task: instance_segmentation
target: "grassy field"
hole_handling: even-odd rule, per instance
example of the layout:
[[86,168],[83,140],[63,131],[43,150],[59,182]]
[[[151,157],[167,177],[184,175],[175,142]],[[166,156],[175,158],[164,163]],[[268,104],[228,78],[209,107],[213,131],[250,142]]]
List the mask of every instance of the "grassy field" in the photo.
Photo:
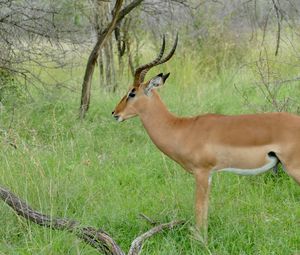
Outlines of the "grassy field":
[[[146,242],[142,254],[216,254],[220,255],[245,254],[300,254],[300,187],[282,171],[278,176],[274,176],[271,172],[257,177],[241,177],[227,173],[214,174],[210,199],[209,228],[209,242],[205,246],[194,238],[191,229],[194,223],[194,178],[157,150],[148,137],[141,124],[137,118],[120,124],[112,119],[111,112],[130,82],[126,77],[120,84],[120,88],[115,94],[110,94],[99,89],[95,80],[91,108],[85,121],[81,122],[77,119],[82,73],[78,72],[73,78],[73,84],[77,84],[75,93],[65,89],[54,89],[46,95],[37,96],[34,102],[15,105],[14,111],[10,105],[1,109],[0,116],[0,184],[10,189],[29,203],[35,209],[57,217],[66,217],[75,219],[86,225],[102,228],[112,235],[125,251],[133,239],[151,227],[137,216],[141,212],[160,222],[167,222],[177,218],[188,221],[183,227],[157,235]],[[254,112],[258,109],[272,109],[260,92],[253,84],[258,78],[252,68],[238,68],[235,63],[224,63],[227,58],[226,53],[220,59],[200,55],[196,60],[190,53],[183,57],[176,57],[163,67],[163,71],[171,71],[171,76],[161,92],[162,97],[170,110],[178,115],[193,115],[208,112],[231,114]],[[77,239],[74,235],[43,228],[28,222],[17,216],[5,203],[0,203],[0,254],[98,254],[95,250]],[[283,98],[288,95],[294,96],[300,102],[300,90],[296,83],[282,89],[278,96]],[[279,70],[283,78],[292,76],[297,72],[296,68],[289,68],[283,65],[279,63],[272,65],[273,69]],[[247,97],[258,108],[252,108],[244,104],[245,100],[241,93]],[[68,72],[63,70],[56,73],[57,79],[69,76]],[[17,149],[9,145],[10,141],[18,145]],[[150,76],[161,71],[157,69],[151,72]]]

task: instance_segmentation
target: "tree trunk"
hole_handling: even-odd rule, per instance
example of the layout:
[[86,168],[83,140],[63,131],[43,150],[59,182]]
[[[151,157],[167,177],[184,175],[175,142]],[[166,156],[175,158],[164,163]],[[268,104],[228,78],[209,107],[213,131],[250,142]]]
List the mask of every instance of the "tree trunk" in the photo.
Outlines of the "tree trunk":
[[111,36],[111,38],[107,45],[109,49],[110,61],[110,80],[111,78],[110,83],[109,90],[113,91],[113,93],[116,89],[116,79],[115,64],[113,50],[113,39]]
[[81,103],[80,108],[80,118],[82,119],[84,118],[86,113],[89,108],[91,91],[91,83],[94,71],[95,65],[97,61],[100,51],[108,39],[114,29],[117,22],[120,11],[123,1],[124,0],[117,0],[114,7],[113,12],[113,17],[111,22],[108,26],[103,32],[99,34],[98,39],[89,57],[87,64],[83,82],[82,87]]
[[81,102],[79,118],[84,119],[85,115],[89,108],[90,103],[91,87],[92,76],[93,76],[95,65],[99,56],[101,50],[114,29],[117,23],[121,21],[128,13],[140,4],[144,0],[135,0],[128,5],[120,11],[121,5],[122,7],[123,0],[116,0],[116,2],[113,11],[113,17],[111,22],[106,29],[104,29],[102,33],[99,34],[97,42],[92,51],[89,57],[86,68],[82,86]]
[[111,59],[112,57],[110,53],[110,44],[108,41],[104,48],[105,62],[105,73],[106,83],[104,87],[109,91],[112,85],[111,68]]
[[103,84],[104,82],[104,69],[103,56],[103,52],[101,49],[98,57],[99,73],[99,78],[100,84]]

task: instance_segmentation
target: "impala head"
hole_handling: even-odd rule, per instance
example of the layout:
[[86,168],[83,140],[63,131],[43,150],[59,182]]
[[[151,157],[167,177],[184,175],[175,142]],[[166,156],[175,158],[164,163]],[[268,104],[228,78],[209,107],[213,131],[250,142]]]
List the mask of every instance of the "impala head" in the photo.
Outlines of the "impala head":
[[171,50],[168,55],[164,58],[162,58],[164,53],[165,47],[165,37],[163,37],[162,47],[159,54],[156,59],[147,64],[143,65],[139,67],[135,70],[134,80],[133,84],[129,89],[124,97],[120,101],[112,113],[113,117],[118,121],[123,121],[132,117],[137,116],[137,108],[142,106],[150,100],[152,99],[152,90],[159,87],[163,85],[170,73],[165,74],[161,73],[157,75],[150,80],[144,82],[144,79],[148,71],[153,67],[164,63],[168,61],[173,55],[176,49],[178,40],[178,36],[177,35],[174,44]]

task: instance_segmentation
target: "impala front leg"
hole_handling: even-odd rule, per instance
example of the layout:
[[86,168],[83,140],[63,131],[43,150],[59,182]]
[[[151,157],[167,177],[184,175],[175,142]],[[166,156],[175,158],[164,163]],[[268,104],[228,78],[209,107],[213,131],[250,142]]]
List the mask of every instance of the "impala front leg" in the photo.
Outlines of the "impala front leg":
[[209,194],[210,185],[209,182],[210,175],[209,171],[203,170],[199,170],[195,173],[196,189],[196,199],[195,203],[196,217],[196,225],[199,232],[203,235],[202,237],[206,242],[207,232],[207,225],[208,227],[207,218],[208,214]]

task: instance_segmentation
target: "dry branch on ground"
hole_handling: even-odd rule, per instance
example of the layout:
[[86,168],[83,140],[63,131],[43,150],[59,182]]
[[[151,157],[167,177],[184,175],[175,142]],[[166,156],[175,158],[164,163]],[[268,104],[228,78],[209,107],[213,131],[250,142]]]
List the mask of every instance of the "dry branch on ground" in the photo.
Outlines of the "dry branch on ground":
[[[48,215],[46,215],[34,210],[26,203],[10,191],[0,186],[0,198],[8,205],[19,215],[30,221],[35,223],[41,226],[51,228],[57,230],[67,231],[72,233],[93,247],[101,253],[109,255],[124,255],[126,254],[109,234],[103,230],[92,227],[84,227],[80,222],[64,218],[54,218]],[[171,222],[157,225],[133,240],[129,250],[128,255],[137,255],[141,253],[142,247],[145,240],[154,235],[165,230],[170,230],[178,226],[182,226],[185,222],[176,220]]]

